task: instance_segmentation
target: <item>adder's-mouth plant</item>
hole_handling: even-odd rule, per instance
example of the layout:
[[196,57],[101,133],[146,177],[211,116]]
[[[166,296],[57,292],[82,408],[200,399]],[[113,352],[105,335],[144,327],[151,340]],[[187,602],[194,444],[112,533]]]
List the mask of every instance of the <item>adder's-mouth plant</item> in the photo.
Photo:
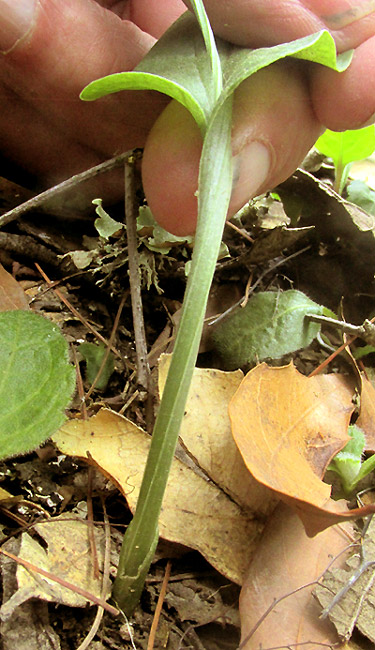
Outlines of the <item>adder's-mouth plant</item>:
[[219,39],[215,41],[202,0],[191,0],[194,14],[187,12],[168,30],[134,71],[115,74],[93,82],[84,89],[80,97],[85,100],[92,100],[122,90],[148,89],[162,92],[177,100],[189,110],[202,131],[203,147],[200,162],[198,193],[198,220],[194,250],[173,357],[158,414],[135,515],[125,534],[113,596],[123,611],[130,615],[138,601],[158,540],[158,519],[199,346],[207,299],[218,255],[232,188],[231,114],[233,93],[240,83],[259,70],[284,57],[291,56],[319,63],[341,71],[349,64],[351,55],[346,53],[337,57],[333,39],[326,30],[287,44],[255,50],[238,47]]

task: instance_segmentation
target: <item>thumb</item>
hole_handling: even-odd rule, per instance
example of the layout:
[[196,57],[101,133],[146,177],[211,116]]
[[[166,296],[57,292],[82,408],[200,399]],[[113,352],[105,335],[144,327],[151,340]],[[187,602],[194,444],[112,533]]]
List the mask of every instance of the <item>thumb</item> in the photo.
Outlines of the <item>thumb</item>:
[[[234,96],[232,126],[233,186],[228,215],[232,215],[251,198],[275,186],[290,176],[319,136],[321,127],[311,107],[307,82],[299,63],[291,60],[280,62],[260,71],[241,84]],[[197,215],[197,197],[199,165],[202,142],[200,130],[185,108],[173,101],[167,107],[157,120],[149,135],[145,148],[142,167],[143,182],[148,202],[157,221],[169,231],[177,235],[191,234],[195,231]]]

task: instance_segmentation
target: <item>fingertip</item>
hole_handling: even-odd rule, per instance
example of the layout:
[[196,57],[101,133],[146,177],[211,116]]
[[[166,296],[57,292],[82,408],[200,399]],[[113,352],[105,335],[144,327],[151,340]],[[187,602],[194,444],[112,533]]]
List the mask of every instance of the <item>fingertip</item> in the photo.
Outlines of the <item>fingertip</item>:
[[338,73],[330,69],[316,66],[311,72],[311,93],[314,110],[318,120],[328,128],[335,131],[359,128],[369,123],[375,112],[375,36],[358,47],[354,54],[352,63],[346,71]]
[[202,145],[202,138],[199,128],[190,113],[179,102],[172,101],[158,118],[150,132],[145,146],[142,164],[142,175],[144,191],[150,208],[156,220],[168,231],[176,235],[181,236],[194,233],[197,219],[197,198],[196,194],[198,186],[199,163]]

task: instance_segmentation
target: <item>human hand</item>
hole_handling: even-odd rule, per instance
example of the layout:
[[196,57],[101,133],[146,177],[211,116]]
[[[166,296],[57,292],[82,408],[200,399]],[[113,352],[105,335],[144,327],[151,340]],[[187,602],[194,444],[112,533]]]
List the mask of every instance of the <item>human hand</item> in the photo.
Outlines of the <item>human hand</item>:
[[[80,171],[87,169],[120,152],[144,145],[149,131],[156,118],[168,103],[170,99],[158,93],[142,92],[121,93],[94,103],[85,103],[79,99],[79,94],[85,85],[96,78],[115,72],[133,69],[142,59],[160,35],[186,8],[181,0],[163,0],[162,10],[158,1],[115,2],[111,0],[0,0],[0,103],[1,107],[0,128],[0,152],[7,161],[13,162],[33,175],[39,182],[39,187],[44,189]],[[123,182],[120,174],[104,176],[96,181],[98,195],[119,198],[123,192]]]
[[[166,27],[186,9],[180,0],[163,0],[162,11],[158,1],[142,0],[132,2],[57,0],[0,0],[0,48],[12,50],[5,55],[0,72],[0,99],[2,107],[0,138],[3,155],[31,171],[48,185],[126,149],[146,144],[143,171],[146,194],[155,215],[167,228],[177,233],[191,232],[195,227],[197,177],[201,143],[200,134],[188,113],[173,101],[162,114],[169,99],[155,93],[125,92],[88,105],[78,99],[79,91],[92,79],[117,71],[133,69]],[[292,173],[320,133],[322,123],[332,128],[353,128],[363,125],[375,111],[375,12],[372,2],[344,2],[356,15],[339,13],[344,0],[314,0],[284,4],[279,0],[221,2],[205,0],[215,32],[233,41],[250,46],[269,45],[299,37],[325,27],[331,28],[340,51],[356,46],[354,62],[348,71],[340,75],[316,66],[310,66],[308,73],[293,61],[285,61],[260,72],[245,82],[237,92],[234,111],[233,149],[236,160],[234,189],[231,206],[232,213],[251,196],[275,185]],[[120,186],[115,179],[101,193],[109,192],[115,195]],[[19,21],[9,20],[10,8],[16,9]],[[323,20],[320,14],[329,13],[332,18]]]
[[[328,28],[334,37],[339,52],[355,48],[353,61],[348,70],[341,74],[317,65],[307,65],[290,59],[279,62],[259,72],[244,82],[236,92],[234,104],[232,145],[234,157],[234,185],[229,213],[233,214],[251,197],[275,186],[291,175],[326,126],[334,130],[354,129],[375,122],[375,6],[371,0],[293,0],[287,3],[280,0],[248,0],[240,2],[236,0],[205,0],[205,6],[216,34],[237,44],[252,47],[268,46],[295,39]],[[180,234],[193,231],[196,223],[197,200],[194,193],[197,187],[198,170],[201,142],[199,131],[187,111],[175,102],[171,102],[159,118],[150,133],[144,153],[143,171],[144,186],[154,215],[167,229]]]

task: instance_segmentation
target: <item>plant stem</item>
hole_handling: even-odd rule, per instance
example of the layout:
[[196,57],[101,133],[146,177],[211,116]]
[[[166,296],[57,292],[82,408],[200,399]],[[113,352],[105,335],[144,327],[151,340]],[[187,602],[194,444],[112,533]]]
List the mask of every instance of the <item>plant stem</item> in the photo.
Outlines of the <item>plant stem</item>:
[[184,301],[181,319],[170,367],[155,426],[135,514],[126,532],[121,551],[117,577],[114,584],[113,596],[120,607],[128,616],[132,613],[139,600],[146,576],[153,557],[158,539],[158,521],[169,472],[178,438],[179,431],[198,352],[206,305],[220,247],[230,197],[232,180],[230,139],[231,131],[231,99],[228,99],[215,113],[205,135],[200,166],[198,205],[198,223],[193,258]]

